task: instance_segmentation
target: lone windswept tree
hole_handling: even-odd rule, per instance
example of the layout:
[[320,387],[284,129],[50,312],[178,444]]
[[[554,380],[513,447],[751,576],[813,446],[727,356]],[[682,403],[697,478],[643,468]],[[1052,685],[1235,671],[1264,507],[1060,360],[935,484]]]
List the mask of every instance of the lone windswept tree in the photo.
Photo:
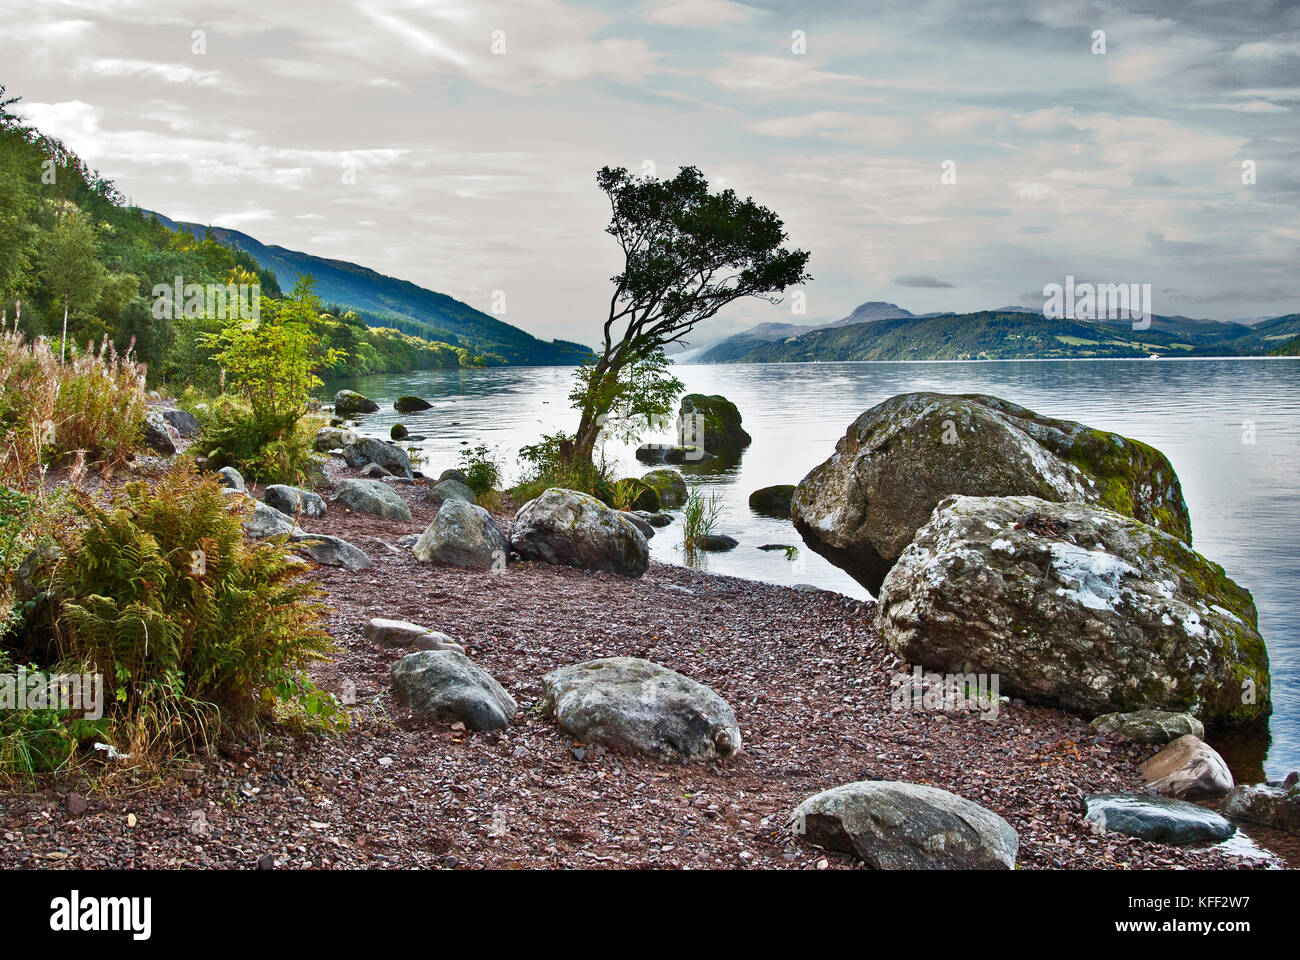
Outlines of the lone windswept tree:
[[624,168],[602,167],[596,180],[609,199],[613,216],[606,232],[616,239],[624,252],[624,269],[611,279],[614,285],[600,351],[580,370],[573,400],[582,413],[573,448],[576,461],[590,463],[603,423],[612,411],[650,417],[667,415],[680,384],[667,373],[662,347],[683,339],[696,325],[742,297],[758,297],[779,304],[778,293],[812,278],[805,272],[810,253],[782,246],[787,239],[782,221],[774,212],[728,189],[713,194],[699,169],[687,165],[671,180],[633,176]]

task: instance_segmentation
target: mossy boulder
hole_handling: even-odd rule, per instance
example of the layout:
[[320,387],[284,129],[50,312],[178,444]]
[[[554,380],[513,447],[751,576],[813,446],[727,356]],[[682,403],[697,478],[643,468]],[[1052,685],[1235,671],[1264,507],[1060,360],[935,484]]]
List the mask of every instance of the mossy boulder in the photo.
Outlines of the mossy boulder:
[[409,437],[409,432],[406,426],[400,423],[395,423],[390,429],[390,438],[394,441],[399,441]]
[[949,496],[1031,496],[1054,502],[1075,501],[1099,505],[1154,526],[1191,545],[1191,523],[1176,472],[1163,454],[1146,444],[1077,423],[1043,417],[1027,409],[992,396],[913,393],[896,396],[866,411],[851,424],[832,457],[812,470],[795,488],[790,516],[806,543],[876,594],[890,568],[940,501]]
[[380,408],[374,401],[356,392],[349,390],[342,390],[336,393],[334,400],[335,413],[342,417],[346,417],[361,414],[377,412]]
[[660,469],[650,471],[642,475],[641,480],[646,486],[654,490],[658,497],[660,508],[677,508],[685,504],[688,493],[686,481],[678,471],[669,469]]
[[[734,403],[720,395],[688,394],[681,399],[679,412],[683,441],[686,445],[698,444],[707,451],[715,454],[742,449],[752,443],[752,437],[742,428],[742,416]],[[701,417],[699,423],[700,431],[697,436],[691,426],[691,417]]]
[[756,490],[751,493],[748,501],[750,509],[757,513],[778,518],[789,518],[792,500],[795,489],[795,485],[773,485]]
[[432,408],[432,404],[424,399],[414,396],[408,395],[398,396],[394,403],[394,407],[397,412],[405,414],[413,413],[427,410]]
[[634,577],[641,577],[649,567],[649,548],[645,537],[630,519],[588,494],[561,488],[550,488],[537,498],[525,504],[516,515],[511,534],[511,545],[523,558]]
[[1034,497],[958,497],[944,499],[891,570],[879,592],[878,619],[883,639],[891,651],[908,662],[946,673],[999,674],[1002,692],[1086,715],[1145,710],[1186,711],[1210,727],[1262,722],[1271,712],[1269,661],[1251,594],[1227,577],[1222,568],[1194,552],[1184,541],[1117,512],[1085,503],[1053,503]]

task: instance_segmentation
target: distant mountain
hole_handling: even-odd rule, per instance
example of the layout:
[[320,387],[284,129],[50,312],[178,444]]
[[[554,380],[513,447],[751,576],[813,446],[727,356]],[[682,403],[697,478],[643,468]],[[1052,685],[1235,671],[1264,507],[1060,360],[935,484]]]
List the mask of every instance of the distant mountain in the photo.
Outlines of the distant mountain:
[[1175,317],[1152,317],[1149,329],[1135,331],[1131,322],[1058,320],[1021,308],[970,313],[912,316],[812,329],[782,339],[765,341],[741,335],[720,343],[700,357],[705,362],[826,362],[850,360],[934,360],[1176,356],[1227,356],[1264,354],[1300,333],[1300,315],[1276,318],[1251,328],[1240,324]]
[[264,268],[272,270],[284,291],[291,290],[300,274],[313,274],[321,301],[353,308],[370,326],[392,326],[404,332],[465,347],[496,362],[523,365],[576,365],[592,352],[583,345],[560,340],[546,342],[451,297],[346,261],[327,259],[273,245],[267,245],[240,231],[172,220],[156,213],[159,222],[173,230],[185,230],[201,238],[210,232],[222,242],[248,252]]
[[892,303],[869,301],[858,306],[847,316],[838,320],[824,323],[800,324],[781,322],[766,322],[711,344],[704,344],[689,358],[691,362],[729,362],[750,350],[760,343],[782,340],[803,335],[813,331],[891,319],[914,317],[912,313]]
[[850,315],[826,326],[845,326],[866,322],[911,317],[915,315],[891,302],[870,301],[860,305],[852,311]]

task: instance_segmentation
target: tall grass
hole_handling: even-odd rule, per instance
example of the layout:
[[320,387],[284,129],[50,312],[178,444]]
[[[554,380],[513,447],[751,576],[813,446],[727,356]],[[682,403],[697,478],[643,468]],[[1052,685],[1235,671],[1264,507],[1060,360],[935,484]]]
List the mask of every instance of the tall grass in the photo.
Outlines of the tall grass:
[[96,349],[93,343],[61,363],[56,350],[43,338],[28,342],[20,332],[0,331],[0,479],[18,487],[28,484],[33,472],[43,465],[75,460],[109,471],[121,467],[141,442],[146,408],[144,366],[131,359],[129,352],[120,355],[106,337]]
[[721,513],[722,503],[720,495],[716,491],[706,495],[698,484],[689,488],[686,500],[682,508],[683,548],[688,564],[695,565],[699,563],[705,538],[713,532]]

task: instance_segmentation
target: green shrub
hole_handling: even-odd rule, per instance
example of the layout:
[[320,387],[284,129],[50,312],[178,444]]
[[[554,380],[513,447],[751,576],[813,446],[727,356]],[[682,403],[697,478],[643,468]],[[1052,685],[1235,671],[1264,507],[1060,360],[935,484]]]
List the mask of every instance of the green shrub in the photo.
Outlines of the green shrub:
[[496,461],[492,457],[487,445],[481,443],[475,447],[461,452],[459,468],[465,475],[467,484],[477,497],[482,497],[494,490],[500,481],[500,469]]
[[262,484],[282,483],[299,486],[310,485],[324,459],[314,449],[315,432],[325,421],[314,417],[282,417],[260,416],[243,402],[221,397],[211,404],[202,423],[202,431],[193,448],[194,453],[206,457],[212,467],[234,466],[247,478]]
[[320,588],[300,579],[304,565],[280,542],[249,542],[241,527],[248,506],[225,496],[213,477],[201,477],[185,462],[153,485],[130,482],[105,505],[76,495],[74,511],[82,526],[62,539],[63,558],[54,563],[51,583],[58,610],[51,662],[80,663],[105,676],[105,696],[117,746],[152,755],[161,749],[171,752],[279,716],[305,716],[328,726],[347,721],[330,696],[318,692],[304,674],[310,661],[326,657],[333,645],[321,622]]
[[521,502],[533,499],[549,488],[559,487],[589,494],[607,503],[611,503],[615,481],[612,468],[602,456],[594,463],[576,455],[573,438],[562,432],[544,436],[538,443],[521,447],[520,458],[524,465],[524,477],[512,491],[513,496]]

